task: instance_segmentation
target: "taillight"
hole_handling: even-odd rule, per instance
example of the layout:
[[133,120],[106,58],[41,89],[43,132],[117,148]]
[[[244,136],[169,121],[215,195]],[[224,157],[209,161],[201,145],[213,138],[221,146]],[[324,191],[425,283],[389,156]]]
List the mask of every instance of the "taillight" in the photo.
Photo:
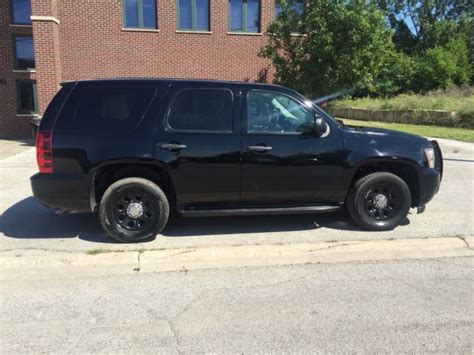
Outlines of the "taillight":
[[53,173],[52,148],[52,131],[38,131],[36,142],[37,163],[39,168],[40,173]]

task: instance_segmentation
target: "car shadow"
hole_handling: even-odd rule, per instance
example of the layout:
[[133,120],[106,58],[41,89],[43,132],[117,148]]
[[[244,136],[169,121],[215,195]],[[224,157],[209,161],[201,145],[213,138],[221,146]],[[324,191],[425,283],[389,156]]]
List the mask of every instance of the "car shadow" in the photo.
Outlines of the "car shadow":
[[[361,231],[362,229],[355,225],[344,211],[335,213],[325,214],[300,215],[236,216],[230,217],[186,218],[173,217],[161,235],[165,237],[190,237],[237,234],[265,233],[316,230],[322,228],[335,229],[343,231]],[[101,227],[97,215],[93,213],[64,215],[54,213],[54,211],[42,205],[33,197],[29,197],[8,208],[0,218],[0,230],[5,237],[23,239],[60,238],[58,239],[77,238],[90,242],[111,243],[116,243],[112,238],[108,237]],[[408,218],[403,225],[410,223]]]

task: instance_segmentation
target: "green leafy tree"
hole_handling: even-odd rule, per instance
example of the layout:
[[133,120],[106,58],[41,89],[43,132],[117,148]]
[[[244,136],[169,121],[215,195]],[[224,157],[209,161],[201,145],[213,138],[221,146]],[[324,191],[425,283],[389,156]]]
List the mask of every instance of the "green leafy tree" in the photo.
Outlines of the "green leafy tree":
[[[276,82],[289,86],[312,96],[320,96],[340,90],[355,87],[371,93],[378,89],[376,81],[393,50],[392,35],[386,24],[386,15],[373,3],[368,1],[316,0],[307,1],[302,11],[296,11],[295,0],[280,0],[281,12],[277,20],[270,24],[267,30],[270,35],[269,42],[261,51],[260,55],[271,60],[275,69]],[[295,32],[300,33],[296,37]]]
[[391,26],[395,31],[393,39],[397,48],[407,53],[421,52],[439,46],[456,39],[460,36],[466,36],[474,11],[474,6],[471,0],[378,0],[379,7],[386,12]]

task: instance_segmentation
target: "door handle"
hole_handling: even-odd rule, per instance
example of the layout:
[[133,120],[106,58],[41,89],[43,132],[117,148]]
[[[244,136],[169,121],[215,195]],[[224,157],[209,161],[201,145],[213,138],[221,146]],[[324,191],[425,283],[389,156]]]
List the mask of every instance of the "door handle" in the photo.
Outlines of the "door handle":
[[160,148],[164,149],[173,150],[179,150],[187,148],[187,145],[176,143],[163,143],[165,144],[160,144]]
[[270,146],[254,145],[256,146],[248,146],[248,150],[250,151],[261,152],[271,151],[272,149],[272,147]]

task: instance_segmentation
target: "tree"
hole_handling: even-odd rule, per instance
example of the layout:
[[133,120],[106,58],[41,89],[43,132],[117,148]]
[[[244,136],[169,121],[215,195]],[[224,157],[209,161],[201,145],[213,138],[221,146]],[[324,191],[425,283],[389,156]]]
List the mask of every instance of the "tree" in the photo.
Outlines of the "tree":
[[[311,96],[320,96],[350,87],[362,88],[369,93],[376,89],[376,79],[391,53],[393,53],[392,34],[386,25],[386,17],[376,4],[368,1],[324,0],[315,0],[307,1],[303,11],[295,11],[295,0],[280,0],[281,12],[276,21],[268,26],[269,42],[261,51],[260,56],[271,59],[276,72],[275,76],[276,82],[292,87]],[[295,30],[300,34],[295,36]]]
[[461,36],[467,36],[468,25],[471,21],[474,12],[472,2],[472,0],[378,0],[380,8],[386,12],[391,26],[395,31],[393,39],[397,48],[407,53],[421,52],[439,46],[457,39]]

